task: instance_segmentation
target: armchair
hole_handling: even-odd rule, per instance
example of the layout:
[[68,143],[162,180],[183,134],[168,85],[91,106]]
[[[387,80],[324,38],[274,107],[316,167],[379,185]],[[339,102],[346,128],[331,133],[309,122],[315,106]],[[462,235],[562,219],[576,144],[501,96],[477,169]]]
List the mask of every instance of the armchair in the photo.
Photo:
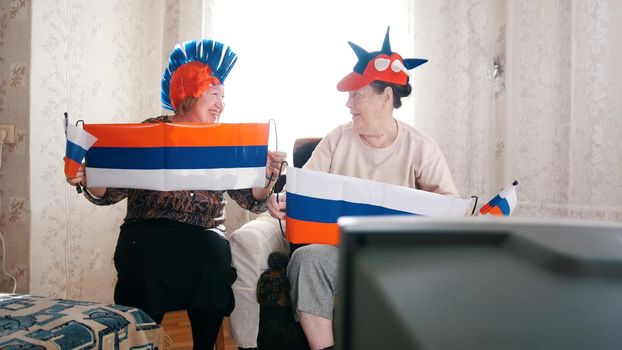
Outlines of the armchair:
[[[256,293],[257,283],[262,272],[268,269],[268,256],[274,251],[288,253],[290,249],[289,243],[282,234],[278,220],[274,219],[267,212],[255,217],[238,229],[230,230],[229,239],[234,267],[237,269],[238,277],[233,286],[236,306],[230,317],[231,333],[238,346],[244,348],[252,348],[257,347],[257,340],[259,325],[260,306],[257,301]],[[302,138],[295,141],[293,152],[294,167],[303,167],[322,138]],[[282,175],[275,186],[275,191],[282,191],[286,175]],[[227,209],[227,222],[230,222],[230,205]],[[285,229],[285,222],[281,222],[283,229]]]

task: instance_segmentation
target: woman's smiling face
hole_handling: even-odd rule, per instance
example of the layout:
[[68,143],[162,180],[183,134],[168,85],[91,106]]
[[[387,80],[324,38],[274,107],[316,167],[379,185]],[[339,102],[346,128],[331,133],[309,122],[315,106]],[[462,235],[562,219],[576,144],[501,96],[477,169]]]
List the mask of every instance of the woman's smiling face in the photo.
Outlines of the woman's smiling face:
[[225,107],[224,98],[224,86],[220,84],[218,85],[213,85],[197,98],[196,102],[188,114],[195,117],[197,122],[208,123],[217,123]]

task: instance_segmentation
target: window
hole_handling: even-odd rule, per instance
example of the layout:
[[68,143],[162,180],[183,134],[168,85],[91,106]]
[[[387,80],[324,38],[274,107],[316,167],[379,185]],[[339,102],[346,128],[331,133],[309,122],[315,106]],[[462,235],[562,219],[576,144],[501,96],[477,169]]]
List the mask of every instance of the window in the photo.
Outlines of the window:
[[[204,36],[224,42],[239,54],[239,58],[235,68],[227,80],[226,100],[227,106],[222,120],[229,122],[250,122],[276,119],[279,136],[279,150],[287,152],[291,156],[294,139],[304,137],[321,137],[337,126],[350,120],[349,112],[345,106],[348,94],[336,91],[336,83],[352,70],[357,58],[347,42],[351,41],[369,51],[380,50],[387,26],[391,26],[391,38],[392,48],[407,57],[413,57],[410,1],[404,0],[371,1],[351,0],[328,1],[322,0],[305,2],[280,0],[246,1],[241,6],[239,1],[211,0],[209,22],[204,24]],[[395,116],[412,124],[412,108],[408,100]]]

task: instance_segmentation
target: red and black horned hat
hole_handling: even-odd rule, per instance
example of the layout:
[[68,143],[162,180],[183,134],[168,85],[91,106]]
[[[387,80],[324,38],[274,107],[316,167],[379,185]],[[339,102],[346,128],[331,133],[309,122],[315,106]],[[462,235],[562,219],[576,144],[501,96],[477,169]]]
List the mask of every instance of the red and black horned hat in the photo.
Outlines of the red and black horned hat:
[[338,91],[350,91],[357,90],[376,80],[405,86],[409,81],[409,73],[408,71],[428,61],[427,59],[410,58],[404,59],[397,53],[391,51],[391,47],[389,39],[389,27],[387,29],[381,51],[368,52],[359,46],[351,42],[348,42],[357,56],[358,60],[351,73],[344,77],[337,85]]

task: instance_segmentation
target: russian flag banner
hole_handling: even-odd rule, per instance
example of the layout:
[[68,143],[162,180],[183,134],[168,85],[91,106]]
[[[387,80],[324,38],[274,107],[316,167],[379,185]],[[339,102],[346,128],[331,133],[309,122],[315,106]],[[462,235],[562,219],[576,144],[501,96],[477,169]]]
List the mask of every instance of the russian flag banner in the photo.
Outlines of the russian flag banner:
[[434,217],[463,217],[471,205],[471,200],[451,197],[405,187],[370,180],[287,167],[287,188],[286,227],[288,240],[293,243],[305,243],[338,244],[340,240],[337,219],[344,216],[399,215],[418,215]]
[[75,177],[87,152],[92,145],[96,142],[97,138],[81,128],[74,125],[68,124],[66,126],[66,145],[65,166],[64,170],[67,177]]
[[86,124],[85,128],[99,139],[86,154],[86,173],[89,186],[102,187],[131,188],[164,191],[187,190],[219,190],[236,189],[265,186],[266,167],[268,151],[269,123],[213,124],[185,123],[142,123],[140,124]]
[[497,195],[482,207],[479,211],[479,215],[507,216],[511,215],[511,213],[515,208],[517,204],[517,200],[516,187],[519,183],[515,180],[512,185],[504,189]]

